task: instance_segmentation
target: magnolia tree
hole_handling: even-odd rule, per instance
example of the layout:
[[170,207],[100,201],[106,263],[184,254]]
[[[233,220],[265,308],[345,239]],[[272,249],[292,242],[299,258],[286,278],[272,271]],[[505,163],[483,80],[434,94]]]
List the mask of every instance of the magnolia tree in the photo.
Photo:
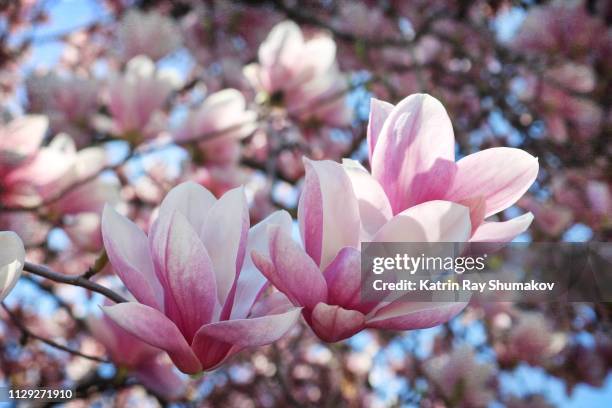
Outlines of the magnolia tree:
[[[0,48],[0,282],[0,384],[11,389],[72,389],[72,407],[99,403],[110,406],[377,406],[550,407],[587,397],[603,406],[610,403],[608,372],[612,364],[611,312],[607,303],[411,302],[389,299],[367,301],[361,298],[361,242],[481,243],[589,241],[607,242],[612,235],[612,112],[612,33],[609,1],[311,1],[76,1],[58,11],[58,3],[22,0],[0,4]],[[92,9],[94,17],[75,27],[69,7]],[[45,31],[59,22],[70,29]],[[58,55],[47,56],[50,44]]]

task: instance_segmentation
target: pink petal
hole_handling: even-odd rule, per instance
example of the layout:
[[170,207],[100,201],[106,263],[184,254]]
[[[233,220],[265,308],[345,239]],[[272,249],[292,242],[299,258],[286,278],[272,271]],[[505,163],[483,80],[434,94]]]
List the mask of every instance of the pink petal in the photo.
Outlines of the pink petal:
[[167,399],[172,399],[180,397],[185,391],[186,387],[186,383],[177,373],[172,365],[165,362],[159,357],[150,359],[140,366],[134,372],[134,376],[147,388],[157,394]]
[[357,311],[345,309],[339,306],[334,306],[323,303],[318,303],[312,313],[310,326],[319,338],[327,342],[336,342],[350,337],[362,330],[365,326],[365,318],[363,314]]
[[231,319],[242,318],[247,316],[257,297],[261,290],[265,287],[267,280],[256,267],[250,255],[253,250],[268,256],[269,250],[268,227],[271,225],[278,225],[287,235],[291,235],[292,221],[291,216],[285,211],[277,211],[250,229],[248,236],[248,241],[244,265],[240,273],[237,284],[234,304],[231,315]]
[[450,188],[446,195],[445,199],[457,202],[474,197],[481,196],[485,197],[486,203],[486,210],[485,217],[495,214],[513,205],[528,189],[536,179],[538,171],[538,159],[521,150],[513,148],[501,147],[484,150],[467,156],[457,162],[457,172]]
[[303,45],[303,39],[301,31],[298,25],[291,21],[285,21],[276,25],[271,31],[266,39],[261,45],[258,51],[258,58],[260,63],[264,66],[272,66],[285,63],[288,64],[296,64],[295,58]]
[[[249,213],[243,187],[239,187],[226,193],[210,208],[201,233],[202,241],[207,249],[212,261],[216,278],[218,298],[221,305],[225,303],[233,289],[235,281],[243,264],[249,227]],[[230,304],[234,304],[232,298]]]
[[326,269],[324,273],[328,288],[328,299],[327,303],[331,305],[337,305],[347,309],[357,310],[363,313],[369,312],[376,304],[370,303],[361,303],[361,296],[362,279],[361,272],[361,254],[359,250],[347,247],[342,249]]
[[190,341],[201,326],[211,321],[217,301],[217,291],[212,263],[207,251],[195,231],[184,216],[179,212],[175,212],[172,218],[167,235],[167,245],[165,249],[164,268],[168,285],[165,289],[167,294],[172,297],[177,308],[177,316],[168,316],[175,321],[186,339]]
[[348,159],[343,159],[343,166],[351,181],[354,193],[358,201],[361,224],[361,241],[367,241],[393,216],[391,206],[385,192],[376,179],[374,179],[360,163],[356,161]]
[[85,212],[100,213],[107,203],[112,206],[117,204],[120,200],[119,184],[111,181],[98,178],[72,189],[55,202],[49,206],[53,210],[64,215],[74,215]]
[[171,359],[180,370],[188,374],[194,374],[200,372],[202,368],[200,363],[176,325],[160,312],[148,306],[133,302],[129,302],[101,308],[111,319],[125,330],[147,343],[153,346],[161,349],[167,351]]
[[103,242],[110,261],[116,273],[130,291],[139,302],[163,311],[163,290],[157,279],[149,249],[147,238],[143,232],[132,222],[119,214],[111,206],[106,206],[103,213],[101,226]]
[[386,120],[394,107],[394,105],[384,101],[379,100],[375,98],[371,98],[370,103],[370,109],[367,133],[367,140],[369,151],[369,157],[371,163],[374,151],[381,130]]
[[16,157],[7,157],[10,159],[22,159],[34,154],[41,144],[47,130],[49,122],[47,117],[40,115],[26,115],[13,120],[3,127],[0,127],[0,159],[5,159],[5,154],[16,155]]
[[294,308],[293,304],[289,300],[282,292],[274,291],[267,294],[262,294],[261,298],[254,304],[249,314],[249,318],[255,318],[275,314],[284,313]]
[[398,213],[405,209],[422,202],[441,198],[451,180],[454,167],[454,136],[451,122],[442,104],[436,99],[426,94],[414,94],[404,99],[391,111],[380,132],[371,162],[372,174],[381,184],[388,196],[394,213]]
[[486,207],[486,199],[482,196],[479,196],[467,199],[457,203],[469,208],[470,212],[470,217],[472,232],[476,231],[479,226],[483,223],[485,215]]
[[160,206],[160,214],[169,214],[175,211],[179,212],[184,215],[197,233],[201,231],[208,212],[217,200],[207,189],[196,183],[192,182],[184,182],[171,189],[163,200]]
[[263,346],[279,339],[287,333],[293,326],[300,316],[301,308],[294,308],[284,313],[269,315],[255,318],[230,320],[212,323],[202,326],[194,339],[194,348],[197,348],[196,344],[207,338],[209,338],[243,348],[246,347]]
[[398,214],[380,229],[372,241],[379,242],[467,242],[471,232],[470,212],[468,208],[458,204],[446,201],[430,201],[413,207]]
[[69,174],[75,162],[75,157],[63,153],[50,148],[43,148],[36,154],[32,160],[9,173],[5,182],[8,184],[19,184],[23,183],[35,186],[40,192],[45,197],[50,195],[57,194],[56,186],[61,183],[63,177]]
[[293,240],[290,235],[281,230],[280,226],[273,226],[269,228],[271,261],[256,251],[252,253],[253,262],[258,268],[275,287],[282,292],[297,306],[303,306],[312,309],[318,302],[325,301],[327,294],[326,282],[321,272],[312,260]]
[[350,179],[340,164],[328,160],[322,161],[312,161],[305,158],[306,178],[304,189],[300,198],[298,213],[302,235],[307,253],[324,269],[331,262],[341,248],[349,246],[356,247],[359,243],[360,222],[359,213],[359,208]]
[[[209,95],[195,113],[191,114],[186,124],[174,137],[178,140],[187,140],[200,138],[213,133],[232,129],[236,131],[240,130],[240,125],[255,121],[255,113],[246,110],[246,102],[242,93],[235,89],[225,89]],[[224,136],[229,136],[242,134],[242,132],[231,132],[227,131]]]
[[520,216],[504,222],[486,222],[480,225],[469,241],[472,242],[485,242],[504,243],[512,241],[517,236],[525,232],[533,220],[533,214],[529,212]]
[[22,273],[25,261],[25,249],[22,241],[14,232],[8,231],[2,231],[0,234],[0,301],[3,300],[14,287]]
[[367,327],[371,328],[401,330],[408,330],[428,328],[443,324],[455,316],[467,306],[467,302],[410,302],[403,300],[398,300],[378,310],[373,318],[369,318],[367,322]]

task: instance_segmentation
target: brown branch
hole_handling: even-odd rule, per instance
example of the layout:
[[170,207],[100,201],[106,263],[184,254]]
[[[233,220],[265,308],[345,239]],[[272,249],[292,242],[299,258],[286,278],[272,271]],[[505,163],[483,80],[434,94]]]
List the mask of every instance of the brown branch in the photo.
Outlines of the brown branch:
[[96,283],[85,278],[81,275],[77,276],[69,276],[54,271],[43,265],[37,265],[29,262],[25,262],[24,271],[37,275],[56,282],[77,286],[78,286],[103,295],[117,303],[122,303],[127,302],[127,299],[110,289]]

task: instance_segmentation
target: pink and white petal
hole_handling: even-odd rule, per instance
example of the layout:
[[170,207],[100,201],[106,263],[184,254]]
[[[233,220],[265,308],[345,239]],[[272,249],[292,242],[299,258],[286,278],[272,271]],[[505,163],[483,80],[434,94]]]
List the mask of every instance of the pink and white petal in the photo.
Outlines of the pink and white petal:
[[486,208],[485,217],[495,214],[511,206],[526,192],[536,179],[539,167],[537,158],[522,150],[508,147],[499,147],[484,150],[465,157],[457,162],[457,170],[451,186],[446,195],[445,199],[457,202],[474,197],[483,196],[486,201]]
[[224,305],[232,289],[242,267],[244,259],[249,227],[249,214],[244,189],[240,187],[226,192],[209,210],[201,233],[202,240],[211,258],[214,268],[216,279],[219,304]]
[[323,235],[323,201],[320,183],[318,178],[314,172],[306,165],[306,173],[302,190],[298,204],[298,220],[300,232],[306,253],[313,259],[316,264],[320,264],[322,255]]
[[21,275],[25,262],[25,249],[23,243],[16,233],[10,231],[2,231],[0,234],[0,301],[3,300],[14,287]]
[[326,280],[328,289],[328,299],[326,303],[330,305],[337,305],[347,309],[357,310],[363,313],[369,312],[376,304],[361,302],[361,289],[362,285],[361,266],[361,251],[348,247],[342,249],[335,258],[328,266],[324,272],[324,276]]
[[133,373],[137,380],[141,382],[144,386],[156,394],[161,396],[166,399],[174,399],[180,397],[185,392],[187,383],[175,370],[171,364],[162,360],[162,356],[158,356],[157,358],[149,359],[135,369]]
[[389,115],[394,107],[394,105],[384,101],[379,100],[375,98],[371,98],[370,103],[370,109],[367,133],[367,140],[369,151],[369,159],[371,163],[378,138],[384,124]]
[[195,230],[199,233],[202,229],[208,212],[217,201],[213,194],[209,192],[205,187],[193,182],[184,182],[170,190],[160,205],[160,214],[165,213],[169,214],[175,211],[179,212],[185,216]]
[[102,147],[90,147],[77,151],[75,159],[75,175],[79,181],[89,178],[95,177],[95,175],[100,174],[108,163],[106,150]]
[[27,115],[14,119],[1,129],[0,127],[0,155],[4,158],[3,154],[15,155],[14,159],[23,159],[34,154],[41,144],[48,128],[49,122],[47,117],[40,115]]
[[380,185],[359,162],[349,159],[343,159],[342,164],[350,179],[352,184],[353,190],[358,202],[361,222],[361,230],[360,241],[369,241],[374,234],[393,216],[391,206],[384,190]]
[[336,61],[336,44],[334,40],[327,36],[317,36],[308,40],[301,51],[310,57],[307,62],[310,74],[312,77],[304,79],[316,79],[333,69]]
[[261,290],[265,287],[267,280],[256,267],[250,255],[253,250],[257,251],[268,256],[269,252],[268,226],[273,225],[278,225],[286,234],[291,235],[292,221],[291,216],[285,211],[277,211],[272,214],[253,227],[249,230],[245,261],[237,282],[235,298],[231,316],[232,319],[247,317]]
[[195,374],[202,370],[201,364],[176,325],[158,310],[145,305],[133,302],[129,302],[101,308],[108,317],[124,329],[146,343],[166,351],[178,369],[187,374]]
[[258,52],[258,58],[263,67],[272,67],[276,65],[295,64],[296,58],[301,50],[304,42],[301,30],[298,25],[291,21],[287,20],[276,25],[271,31],[264,42],[260,46]]
[[378,231],[373,240],[378,242],[467,242],[471,232],[470,212],[467,207],[447,201],[436,200],[420,204],[402,212],[393,218]]
[[185,337],[189,343],[201,326],[211,321],[217,302],[217,290],[213,265],[206,249],[188,220],[179,212],[175,212],[168,232],[165,262],[165,270],[169,293],[173,298],[178,310],[180,317],[174,320]]
[[294,305],[309,308],[313,308],[318,302],[325,301],[327,297],[327,287],[323,275],[317,266],[298,244],[293,241],[290,235],[281,230],[280,226],[271,226],[269,230],[270,248],[270,260],[256,251],[252,253],[253,262],[272,284],[289,298]]
[[482,196],[476,196],[478,197],[469,198],[457,203],[465,206],[469,208],[470,212],[470,218],[472,231],[472,235],[476,231],[479,226],[483,223],[485,215],[486,209],[486,199]]
[[[351,181],[341,165],[330,160],[316,161],[305,159],[306,177],[305,185],[298,210],[298,217],[307,252],[321,268],[325,268],[333,259],[342,247],[357,247],[359,243],[360,224],[359,211],[359,205],[354,193]],[[316,186],[318,186],[320,195],[316,194]],[[317,240],[321,240],[320,244],[316,244]],[[316,251],[320,245],[320,252]]]
[[273,342],[279,339],[289,331],[300,317],[301,308],[294,308],[283,313],[263,316],[254,318],[244,319],[229,320],[212,323],[202,326],[197,333],[194,339],[194,345],[207,339],[212,339],[242,348],[249,347],[262,346]]
[[450,181],[454,159],[454,136],[451,121],[442,104],[436,99],[426,94],[415,94],[407,97],[395,106],[384,123],[376,143],[371,163],[372,174],[380,183],[387,194],[395,214],[405,209],[422,202],[441,198]]
[[322,303],[318,303],[312,313],[310,321],[310,326],[318,337],[327,342],[336,342],[350,337],[365,328],[365,316],[358,311],[345,309],[339,306]]
[[132,222],[118,213],[110,206],[106,206],[103,213],[101,225],[103,242],[110,261],[116,273],[130,291],[139,302],[163,311],[163,290],[157,278],[149,249],[147,238],[143,232]]
[[284,313],[293,308],[294,307],[285,294],[279,291],[275,291],[268,294],[260,294],[262,295],[253,306],[248,317],[253,318],[274,314]]
[[479,226],[475,233],[471,237],[470,242],[481,242],[504,243],[509,242],[527,230],[533,220],[533,214],[530,212],[504,222],[485,222]]
[[393,302],[377,311],[375,315],[367,320],[366,326],[370,328],[400,330],[407,330],[422,329],[436,326],[447,322],[459,313],[467,306],[467,302],[409,302],[402,299]]
[[57,187],[65,184],[66,177],[69,176],[74,164],[74,157],[54,150],[50,148],[43,148],[36,154],[32,160],[9,173],[6,179],[6,183],[11,184],[25,183],[34,186],[44,198],[57,193]]

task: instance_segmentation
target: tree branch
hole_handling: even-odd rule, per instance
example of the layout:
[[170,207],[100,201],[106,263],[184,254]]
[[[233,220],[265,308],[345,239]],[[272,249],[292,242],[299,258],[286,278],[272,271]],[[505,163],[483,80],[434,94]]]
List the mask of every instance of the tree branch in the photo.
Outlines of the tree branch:
[[77,276],[68,276],[54,271],[43,265],[37,265],[29,262],[25,262],[24,271],[37,275],[56,282],[82,287],[91,291],[99,293],[103,295],[117,303],[122,303],[127,302],[127,299],[110,289],[89,280],[81,275]]

